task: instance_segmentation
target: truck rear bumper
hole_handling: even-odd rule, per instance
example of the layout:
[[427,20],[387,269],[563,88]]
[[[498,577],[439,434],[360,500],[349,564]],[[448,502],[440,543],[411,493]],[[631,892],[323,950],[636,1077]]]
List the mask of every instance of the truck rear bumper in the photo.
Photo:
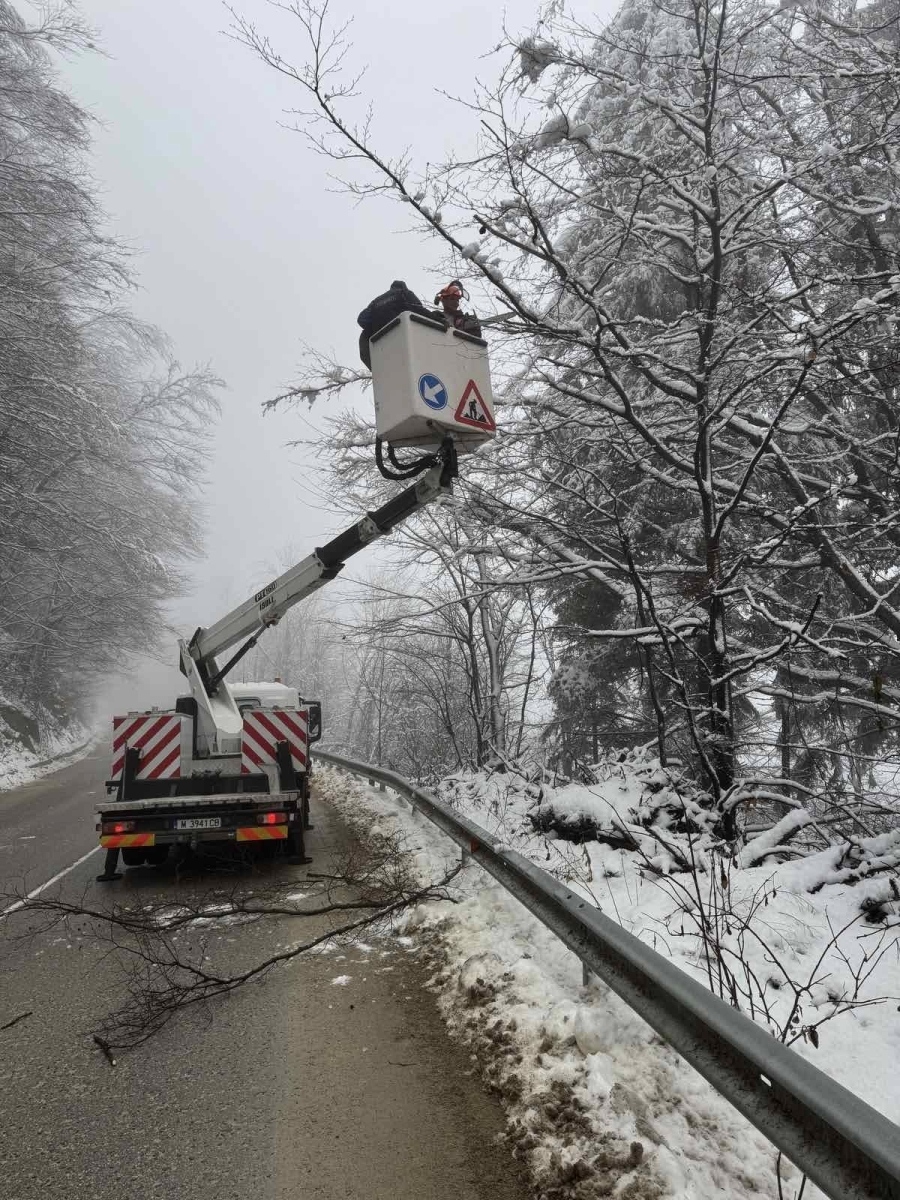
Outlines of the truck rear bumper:
[[302,794],[299,790],[268,793],[247,793],[153,798],[96,805],[100,846],[107,850],[135,849],[174,845],[195,845],[208,842],[263,842],[289,839],[293,827],[301,825],[303,819]]
[[244,826],[230,829],[167,831],[105,835],[100,836],[100,846],[107,849],[138,848],[177,844],[192,845],[201,842],[223,841],[246,842],[257,842],[287,839],[290,827],[285,824],[270,826]]

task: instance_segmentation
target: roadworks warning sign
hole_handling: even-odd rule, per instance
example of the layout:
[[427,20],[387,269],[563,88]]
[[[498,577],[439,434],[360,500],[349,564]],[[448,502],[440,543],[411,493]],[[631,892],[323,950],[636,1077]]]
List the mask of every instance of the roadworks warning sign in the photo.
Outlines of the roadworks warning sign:
[[455,421],[460,424],[482,430],[486,432],[494,432],[496,428],[493,416],[487,404],[481,395],[475,381],[470,379],[465,388],[461,399],[455,411]]

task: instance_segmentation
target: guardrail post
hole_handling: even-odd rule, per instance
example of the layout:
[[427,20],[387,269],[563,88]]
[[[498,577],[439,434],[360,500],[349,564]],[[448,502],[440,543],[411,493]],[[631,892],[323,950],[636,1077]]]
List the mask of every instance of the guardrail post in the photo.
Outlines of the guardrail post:
[[587,987],[594,976],[594,974],[582,960],[582,986]]

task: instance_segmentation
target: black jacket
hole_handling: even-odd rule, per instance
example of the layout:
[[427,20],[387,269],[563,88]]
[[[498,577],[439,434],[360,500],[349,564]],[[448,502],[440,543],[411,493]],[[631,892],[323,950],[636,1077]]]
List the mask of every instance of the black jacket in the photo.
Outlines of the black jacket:
[[374,299],[359,313],[358,322],[367,338],[371,336],[401,313],[405,311],[412,311],[424,316],[430,315],[413,292],[405,286],[391,288]]

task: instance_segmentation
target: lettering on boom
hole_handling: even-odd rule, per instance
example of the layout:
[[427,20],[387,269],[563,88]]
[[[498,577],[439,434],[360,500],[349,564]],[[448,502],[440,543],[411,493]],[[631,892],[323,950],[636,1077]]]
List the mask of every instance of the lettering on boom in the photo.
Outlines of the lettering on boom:
[[[276,582],[272,582],[264,588],[255,594],[254,599],[255,602],[260,603],[266,597],[276,589]],[[271,599],[268,603],[272,603]]]

